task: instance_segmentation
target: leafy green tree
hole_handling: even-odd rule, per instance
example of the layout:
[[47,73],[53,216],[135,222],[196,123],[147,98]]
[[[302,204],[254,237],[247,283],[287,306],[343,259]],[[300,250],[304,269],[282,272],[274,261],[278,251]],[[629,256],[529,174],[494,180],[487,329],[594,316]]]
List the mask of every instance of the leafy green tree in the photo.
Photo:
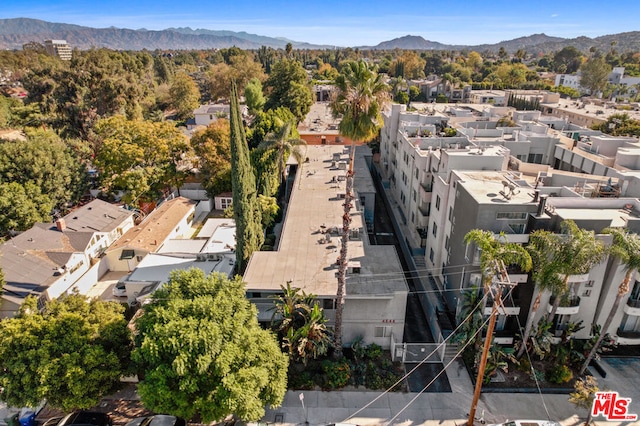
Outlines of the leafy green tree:
[[198,87],[192,78],[184,72],[179,72],[174,78],[169,90],[170,95],[173,108],[175,108],[177,118],[184,120],[193,116],[193,111],[199,106],[200,94]]
[[0,293],[3,290],[4,286],[6,283],[4,276],[3,270],[0,267]]
[[261,206],[262,218],[261,222],[264,229],[269,229],[275,222],[275,220],[280,210],[275,197],[266,196],[262,194],[258,194],[258,200]]
[[[347,62],[342,68],[341,73],[336,79],[336,85],[337,93],[330,105],[334,117],[341,117],[339,128],[340,134],[348,137],[354,141],[362,141],[367,142],[375,138],[383,124],[381,112],[389,99],[389,90],[375,67],[370,67],[363,60]],[[353,171],[351,167],[347,174],[343,221],[343,231],[338,266],[338,282],[334,337],[335,356],[339,358],[342,354],[342,315],[344,307],[344,295],[346,279],[346,270],[348,259],[348,245],[351,203],[353,198]]]
[[262,329],[257,320],[257,309],[245,297],[244,284],[238,277],[232,281],[218,272],[207,276],[199,269],[173,272],[169,283],[154,293],[151,303],[143,307],[144,313],[136,322],[136,348],[131,355],[145,375],[138,388],[143,404],[149,409],[186,418],[197,416],[205,423],[223,419],[232,414],[246,421],[256,421],[263,417],[266,405],[277,406],[282,403],[286,390],[288,359],[281,351],[272,332]]
[[313,96],[309,86],[307,74],[300,62],[292,59],[283,59],[272,66],[271,73],[265,83],[268,93],[269,93],[265,108],[270,109],[274,109],[282,106],[288,108],[293,114],[298,122],[302,120],[308,113],[313,102]]
[[134,204],[144,193],[154,199],[169,182],[175,182],[177,174],[176,165],[182,155],[188,152],[189,145],[185,136],[169,122],[156,123],[147,121],[129,120],[122,116],[113,116],[99,121],[95,127],[95,132],[102,142],[94,162],[100,173],[101,183],[105,191],[120,190],[125,191],[123,202]]
[[246,102],[249,112],[253,115],[262,110],[266,102],[262,89],[262,85],[261,81],[257,78],[252,78],[245,87],[244,93]]
[[[15,182],[24,185],[29,181],[33,184],[53,202],[54,206],[60,206],[68,202],[75,203],[83,193],[86,186],[86,169],[72,150],[52,131],[37,129],[26,129],[27,141],[6,141],[0,140],[0,183],[10,183]],[[24,189],[30,194],[38,196],[30,187]]]
[[607,85],[608,77],[611,71],[611,67],[602,56],[595,56],[586,61],[580,68],[581,72],[580,85],[589,91],[590,95],[595,95],[598,93],[603,91]]
[[640,120],[632,119],[626,112],[621,114],[613,114],[609,116],[606,122],[599,125],[595,125],[591,128],[616,136],[623,135],[636,136],[640,136]]
[[234,216],[236,223],[236,265],[239,273],[244,272],[252,253],[260,249],[264,238],[261,225],[261,218],[260,205],[257,199],[256,180],[251,164],[241,117],[236,84],[232,81],[230,98],[231,102],[230,139]]
[[552,308],[547,317],[548,321],[552,321],[559,306],[563,295],[570,291],[568,282],[570,275],[583,274],[588,273],[591,268],[603,260],[606,255],[605,247],[602,241],[596,239],[594,232],[579,228],[572,220],[566,220],[561,223],[561,234],[556,234],[557,242],[553,245],[557,250],[555,253],[556,271],[562,276],[563,282],[561,293],[556,293]]
[[286,180],[286,162],[289,155],[293,156],[299,165],[304,161],[306,151],[302,147],[306,147],[306,142],[298,138],[292,137],[292,122],[290,121],[283,125],[277,133],[271,133],[258,145],[258,149],[263,151],[274,150],[277,154],[277,161],[281,184]]
[[251,79],[256,78],[262,81],[265,79],[264,71],[260,63],[255,62],[252,55],[239,49],[230,51],[227,61],[215,65],[210,68],[207,73],[207,87],[210,93],[210,97],[215,101],[219,99],[227,99],[229,95],[229,88],[233,80],[240,87],[245,87]]
[[409,95],[405,92],[398,92],[394,97],[394,102],[405,105],[409,103]]
[[131,346],[131,338],[124,315],[124,306],[115,302],[107,302],[96,299],[88,301],[85,296],[72,294],[47,302],[43,310],[38,310],[36,298],[27,298],[16,317],[0,321],[0,356],[3,366],[0,370],[0,399],[10,406],[38,406],[45,398],[51,406],[64,411],[89,408],[98,404],[102,396],[114,391],[118,388],[121,376],[130,373],[128,369]]
[[581,67],[583,55],[575,46],[567,46],[555,53],[553,57],[553,70],[562,73],[574,73]]
[[620,303],[622,299],[629,291],[629,284],[634,272],[640,268],[640,238],[638,234],[632,233],[625,229],[613,228],[606,228],[603,233],[613,235],[612,245],[609,249],[610,254],[619,261],[619,265],[625,269],[625,275],[618,288],[616,297],[603,326],[596,342],[586,358],[584,363],[580,370],[579,374],[582,375],[595,355],[611,323],[619,308]]
[[[253,150],[264,140],[269,133],[276,133],[280,132],[285,123],[295,120],[295,117],[287,107],[279,107],[275,109],[270,109],[263,112],[258,112],[250,127],[247,137],[249,148]],[[299,136],[296,128],[292,127],[291,134],[294,138]]]
[[209,124],[206,129],[198,130],[193,134],[190,142],[193,149],[199,160],[198,167],[203,181],[203,185],[209,195],[214,196],[219,193],[231,191],[231,164],[230,141],[230,130],[229,121],[221,118]]
[[4,183],[0,183],[0,235],[6,235],[11,231],[24,231],[30,228],[37,222],[50,222],[51,218],[51,213],[54,206],[52,201],[46,194],[42,194],[40,190],[36,185],[29,181],[24,184],[16,182]]

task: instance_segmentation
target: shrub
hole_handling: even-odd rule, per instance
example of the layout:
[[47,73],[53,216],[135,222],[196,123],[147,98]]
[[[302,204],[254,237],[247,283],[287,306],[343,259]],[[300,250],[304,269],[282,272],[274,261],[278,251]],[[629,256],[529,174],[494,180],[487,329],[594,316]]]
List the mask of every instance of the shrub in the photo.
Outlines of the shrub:
[[519,360],[519,364],[517,364],[517,369],[523,372],[528,373],[531,371],[531,365],[530,361],[526,358],[523,358]]
[[322,368],[326,378],[325,386],[329,389],[338,389],[347,385],[351,376],[350,366],[347,360],[341,360],[337,361],[325,360],[322,364]]
[[565,365],[556,365],[550,369],[547,373],[546,377],[549,382],[559,384],[566,383],[573,378],[573,374],[569,368]]
[[368,345],[363,356],[367,359],[376,361],[382,354],[382,347],[374,343],[373,343],[369,345]]
[[288,386],[289,389],[302,389],[307,390],[315,388],[315,379],[311,373],[305,371],[297,374],[289,374],[288,381],[289,381]]

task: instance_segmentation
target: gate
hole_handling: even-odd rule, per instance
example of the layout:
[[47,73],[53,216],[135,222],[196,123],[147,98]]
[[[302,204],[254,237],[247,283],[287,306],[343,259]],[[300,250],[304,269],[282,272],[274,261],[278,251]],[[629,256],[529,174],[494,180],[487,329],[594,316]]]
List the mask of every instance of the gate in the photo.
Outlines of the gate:
[[445,345],[436,343],[397,343],[394,349],[395,359],[400,361],[403,363],[442,363],[444,357]]

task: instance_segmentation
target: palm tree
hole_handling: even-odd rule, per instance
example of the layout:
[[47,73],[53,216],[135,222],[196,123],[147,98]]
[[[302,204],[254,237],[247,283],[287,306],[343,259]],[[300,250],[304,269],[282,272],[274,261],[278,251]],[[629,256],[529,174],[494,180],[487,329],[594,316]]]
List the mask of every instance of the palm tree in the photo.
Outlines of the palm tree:
[[301,361],[306,365],[309,359],[315,359],[326,354],[331,344],[331,334],[326,325],[327,320],[324,315],[323,309],[315,302],[307,315],[305,323],[300,327],[296,329],[290,328],[283,340],[283,348],[287,349],[290,356],[294,361]]
[[625,271],[625,275],[618,288],[616,297],[599,335],[597,340],[586,359],[578,374],[582,375],[595,355],[613,319],[619,308],[621,300],[629,291],[629,286],[633,273],[640,268],[640,237],[634,233],[630,233],[627,229],[611,228],[607,228],[602,232],[613,236],[612,244],[609,249],[610,254],[619,261],[619,265],[624,267]]
[[292,129],[292,122],[288,121],[276,132],[269,133],[263,141],[259,143],[257,149],[264,151],[274,150],[277,151],[278,170],[280,175],[281,183],[285,181],[286,154],[288,153],[294,157],[299,165],[303,162],[305,157],[305,153],[301,147],[306,147],[306,142],[300,138],[291,137]]
[[[378,73],[376,67],[370,67],[363,60],[346,62],[335,82],[336,90],[335,95],[330,104],[334,117],[342,117],[339,127],[340,133],[354,141],[368,142],[374,138],[383,124],[381,112],[389,100],[389,93],[388,88]],[[335,357],[342,357],[342,316],[344,305],[344,293],[348,255],[347,250],[351,219],[350,214],[353,196],[353,157],[356,145],[352,145],[351,153],[352,157],[346,181],[341,247],[338,264],[338,279],[337,298],[334,333]]]
[[[530,254],[520,245],[508,242],[503,232],[496,238],[492,232],[478,229],[473,229],[466,234],[464,240],[466,244],[473,243],[480,252],[480,267],[484,292],[488,294],[492,282],[498,276],[503,279],[503,265],[517,265],[521,270],[528,272],[532,266],[532,260]],[[487,358],[491,344],[493,331],[497,315],[497,303],[494,301],[478,372],[478,376],[469,417],[469,424],[473,424],[477,404],[481,390]],[[499,301],[502,288],[499,286],[497,301]]]
[[558,246],[558,250],[555,254],[558,269],[558,273],[563,277],[563,284],[559,293],[555,293],[555,298],[550,312],[547,317],[548,321],[552,321],[563,296],[570,290],[568,282],[571,275],[584,274],[588,273],[593,266],[599,263],[604,259],[606,252],[604,245],[601,241],[597,240],[594,232],[580,228],[571,220],[564,220],[561,225],[560,243]]
[[301,327],[305,322],[307,316],[310,311],[315,299],[315,295],[306,293],[299,288],[291,286],[291,282],[287,282],[286,285],[281,285],[282,294],[273,296],[274,306],[269,310],[273,310],[271,322],[272,329],[276,331],[281,340],[288,335],[290,329],[295,329]]
[[518,359],[523,355],[528,345],[536,313],[540,305],[542,293],[548,291],[558,293],[563,285],[557,272],[556,253],[558,249],[559,240],[557,235],[545,230],[537,230],[530,234],[529,243],[526,250],[531,254],[534,267],[532,274],[532,279],[535,284],[537,293],[535,300],[529,313],[520,345],[517,355]]

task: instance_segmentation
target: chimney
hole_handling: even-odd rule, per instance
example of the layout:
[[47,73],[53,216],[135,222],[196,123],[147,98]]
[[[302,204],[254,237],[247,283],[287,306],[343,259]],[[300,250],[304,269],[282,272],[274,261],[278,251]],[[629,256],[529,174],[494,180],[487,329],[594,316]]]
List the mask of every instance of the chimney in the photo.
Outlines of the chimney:
[[539,196],[539,202],[536,217],[541,217],[544,213],[548,196],[549,195],[544,194]]
[[539,200],[540,192],[539,190],[535,190],[534,193],[534,198],[532,202],[535,203],[537,203]]
[[66,223],[64,218],[58,218],[55,223],[58,230],[60,231],[64,231],[66,228]]

